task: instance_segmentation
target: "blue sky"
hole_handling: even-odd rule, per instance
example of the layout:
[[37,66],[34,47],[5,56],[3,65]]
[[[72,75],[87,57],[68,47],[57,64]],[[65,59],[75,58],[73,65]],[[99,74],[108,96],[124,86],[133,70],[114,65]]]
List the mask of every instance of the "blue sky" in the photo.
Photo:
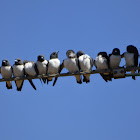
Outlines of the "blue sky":
[[[33,90],[28,81],[25,81],[22,92],[17,92],[14,81],[12,84],[13,86],[13,90],[7,90],[4,83],[0,83],[0,140],[39,140],[37,139],[45,140],[94,140],[139,140],[140,136],[140,104],[139,100],[140,96],[139,92],[140,80],[138,76],[135,81],[130,78],[115,80],[106,84],[99,75],[91,75],[91,82],[88,84],[77,85],[74,77],[69,77],[59,78],[54,88],[50,82],[49,85],[41,85],[40,80],[33,80],[37,88],[37,92]],[[95,59],[98,52],[103,51],[107,51],[107,53],[111,53],[113,48],[118,47],[122,53],[126,50],[126,46],[132,44],[136,46],[139,50],[140,42],[140,20],[139,16],[140,10],[140,2],[137,0],[118,0],[114,1],[110,0],[103,1],[99,0],[36,0],[26,0],[22,1],[16,0],[0,0],[0,7],[0,60],[7,58],[13,66],[15,57],[16,58],[26,59],[36,61],[37,55],[42,54],[48,59],[50,54],[54,51],[60,51],[59,56],[61,61],[66,58],[66,52],[68,49],[72,49],[76,52],[81,49]],[[125,65],[123,59],[121,65]],[[67,72],[65,69],[63,72]]]

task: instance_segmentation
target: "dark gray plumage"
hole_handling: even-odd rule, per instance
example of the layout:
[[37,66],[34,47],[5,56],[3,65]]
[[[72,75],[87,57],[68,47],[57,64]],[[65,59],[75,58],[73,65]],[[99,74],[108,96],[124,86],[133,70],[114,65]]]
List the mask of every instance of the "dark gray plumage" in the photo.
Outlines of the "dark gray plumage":
[[[24,62],[25,73],[27,77],[30,76],[34,76],[38,75],[38,70],[36,65],[34,61],[30,61],[26,60]],[[32,87],[36,90],[36,88],[33,82],[32,83],[32,79],[27,80],[29,81]]]
[[[47,69],[48,67],[47,73],[48,75],[55,74],[59,73],[60,69],[60,60],[58,59],[58,55],[59,51],[57,52],[53,52],[50,56],[50,60],[48,61],[48,65]],[[47,77],[47,83],[48,85],[49,81],[52,81],[53,77],[49,77],[48,79]]]
[[[109,62],[109,58],[106,52],[99,52],[95,60],[94,59],[94,64],[96,68],[100,70],[103,69],[109,69],[110,68],[109,65],[110,67]],[[112,81],[111,74],[105,73],[101,74],[100,74],[105,81],[108,82],[108,81]]]
[[[20,58],[16,58],[18,59],[15,59],[15,64],[13,66],[13,73],[14,77],[24,77],[25,75],[24,66],[23,62]],[[18,80],[16,81],[15,81],[17,89],[17,91],[21,91],[23,86],[24,80]]]
[[[68,50],[66,53],[67,58],[64,60],[63,61],[63,62],[60,67],[59,74],[61,72],[64,67],[70,72],[68,73],[76,73],[80,71],[79,65],[78,64],[78,60],[76,55],[74,51],[72,50]],[[82,84],[81,77],[81,75],[75,75],[77,83],[80,84]],[[58,77],[56,77],[54,81],[53,86],[54,86],[56,82]]]
[[[78,63],[80,70],[81,71],[86,71],[91,72],[92,70],[93,64],[93,60],[90,56],[86,54],[82,51],[78,51],[77,53]],[[89,80],[90,74],[84,74],[83,77],[84,77],[83,82],[87,82],[86,83],[90,82],[90,78]]]
[[[11,78],[12,76],[12,67],[9,62],[9,61],[5,59],[6,60],[2,60],[1,73],[2,77],[5,78]],[[6,85],[7,89],[12,89],[12,86],[11,81],[6,81]]]
[[[48,62],[43,55],[39,55],[37,58],[36,67],[37,65],[37,70],[39,75],[47,75],[47,68]],[[48,78],[42,78],[43,82],[46,83],[46,79]]]

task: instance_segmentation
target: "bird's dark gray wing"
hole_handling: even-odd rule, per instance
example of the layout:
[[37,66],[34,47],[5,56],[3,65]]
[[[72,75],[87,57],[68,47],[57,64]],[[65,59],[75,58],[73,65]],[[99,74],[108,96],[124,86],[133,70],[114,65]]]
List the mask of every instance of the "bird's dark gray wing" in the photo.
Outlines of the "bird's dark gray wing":
[[94,64],[93,58],[90,57],[90,61],[91,69],[91,71]]
[[109,59],[110,57],[110,56],[113,54],[109,54]]
[[[46,75],[48,71],[48,66],[49,61],[47,61],[48,63],[44,65],[46,65]],[[47,80],[47,84],[48,82],[47,78],[42,78],[42,80],[44,83],[45,84]]]
[[49,60],[46,66],[46,74],[48,74],[48,70]]
[[[36,88],[33,82],[32,83],[32,79],[28,79],[28,80],[32,87],[36,90]],[[25,73],[25,69],[24,70],[24,74],[27,76],[25,77],[29,77],[29,75]]]
[[[60,74],[64,67],[64,60],[63,62],[60,66],[59,72],[58,73]],[[53,83],[53,85],[54,87],[57,81],[58,77],[55,77],[55,79]]]
[[76,63],[79,69],[79,72],[81,70],[80,63],[78,58],[74,58],[76,59]]
[[[108,82],[108,80],[110,81],[113,80],[109,77],[111,76],[105,75],[102,73],[100,73],[101,77],[106,81],[104,82]],[[93,61],[96,68],[97,68],[95,59],[94,61]]]
[[[48,72],[46,72],[48,76],[48,73],[49,61],[48,62],[46,71]],[[49,78],[47,78],[47,84],[50,82]]]
[[112,54],[109,54],[108,61],[108,65],[110,69],[110,58]]
[[[39,76],[39,71],[35,62],[33,60],[32,63],[34,63],[34,68],[37,76],[38,74]],[[43,79],[39,78],[39,79],[42,85],[42,80],[45,84],[45,81]]]
[[134,54],[134,64],[137,68],[138,64],[138,54]]
[[[46,66],[46,75],[48,75],[48,70],[49,60]],[[45,78],[45,84],[47,80],[47,85],[49,81],[48,82],[48,78]]]
[[[76,63],[79,69],[79,73],[81,69],[79,59],[78,58],[74,58],[76,59]],[[80,74],[80,78],[82,81],[82,76]],[[80,84],[83,82],[81,81],[80,82],[76,82]]]
[[[8,83],[6,82],[6,87],[7,87],[7,89],[12,89],[12,83],[10,84],[10,86],[8,85]],[[11,69],[13,74],[13,69],[11,65]],[[10,82],[12,82],[10,81]]]
[[110,74],[106,75],[102,74],[100,74],[102,77],[106,82],[111,81],[112,81],[112,75]]
[[[108,81],[112,81],[113,74],[112,73],[108,73],[110,74],[104,76],[106,80],[107,79]],[[110,58],[108,56],[107,59],[108,69],[110,69]]]
[[36,88],[34,84],[31,79],[28,79],[28,80],[33,88],[36,90]]
[[94,59],[93,64],[97,69],[96,61]]
[[[21,91],[23,86],[24,81],[23,79],[21,85],[18,89],[17,82],[19,81],[15,81],[16,87],[17,87],[17,91]],[[24,77],[26,75],[25,72],[25,68],[23,68],[24,73]]]
[[[33,82],[32,83],[32,79],[28,79],[28,80],[32,87],[36,90],[36,88]],[[26,73],[26,77],[29,77],[28,73],[27,75]]]
[[108,56],[106,57],[107,61],[107,63],[109,70],[110,68],[110,61]]
[[36,72],[37,75],[39,75],[39,71],[37,67],[36,63],[34,63],[34,68]]
[[100,74],[103,79],[104,79],[107,83],[108,81],[105,75],[104,74]]
[[[44,82],[45,85],[47,78],[42,78],[42,81],[41,81],[41,79],[40,80],[42,84],[42,81]],[[48,63],[46,64],[46,75],[48,70]],[[39,70],[38,73],[39,73]],[[48,61],[47,61],[48,62]]]
[[[138,54],[136,52],[134,55],[134,66],[137,67],[138,65]],[[131,78],[135,80],[135,76],[131,76],[133,77]],[[133,71],[132,70],[132,72],[133,72]]]
[[121,56],[121,58],[123,58],[125,53],[124,52]]
[[12,74],[13,72],[13,67],[11,66]]

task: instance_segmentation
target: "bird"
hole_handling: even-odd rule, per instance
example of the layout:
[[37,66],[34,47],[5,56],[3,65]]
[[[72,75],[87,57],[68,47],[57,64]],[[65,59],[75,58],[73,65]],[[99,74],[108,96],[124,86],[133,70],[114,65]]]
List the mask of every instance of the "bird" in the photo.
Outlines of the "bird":
[[[137,67],[138,65],[138,59],[139,53],[136,47],[132,45],[128,45],[127,48],[127,52],[126,52],[121,55],[122,59],[124,57],[125,58],[126,66],[127,67],[133,67],[133,66]],[[135,70],[132,70],[131,73],[135,73]],[[131,76],[133,77],[131,78],[135,80],[135,76]]]
[[[105,69],[109,69],[110,68],[109,65],[109,58],[106,52],[99,52],[95,60],[94,59],[94,63],[95,67],[99,70]],[[100,74],[102,77],[106,82],[111,81],[112,81],[111,76],[111,74],[107,73],[102,73]]]
[[118,68],[119,68],[119,67],[121,60],[120,50],[118,48],[114,48],[111,54],[109,54],[109,61],[110,67],[111,69]]
[[[9,61],[7,59],[3,59],[5,60],[2,60],[1,73],[2,77],[5,78],[11,78],[12,76],[12,66],[11,66]],[[6,85],[7,89],[12,89],[12,86],[11,81],[6,81]]]
[[[47,75],[56,74],[59,72],[60,68],[60,60],[58,59],[58,55],[59,51],[57,52],[53,52],[50,56],[50,60],[48,61],[47,74]],[[49,81],[52,81],[53,77],[48,77],[47,79],[47,83],[48,85]]]
[[[60,67],[59,74],[61,72],[63,68],[66,68],[69,72],[70,73],[76,73],[80,72],[80,69],[78,64],[78,60],[76,55],[74,51],[72,50],[68,50],[66,53],[67,58],[63,60],[63,62]],[[81,75],[75,75],[77,83],[80,84],[82,84],[81,77]],[[55,77],[55,79],[53,85],[54,86],[58,78],[59,77]]]
[[[77,55],[79,67],[81,71],[89,71],[89,73],[92,69],[93,65],[93,58],[92,58],[88,55],[86,54],[82,51],[78,51],[76,55]],[[83,82],[87,82],[86,83],[90,82],[90,78],[89,80],[90,74],[84,74],[83,77],[84,77]]]
[[[23,62],[20,58],[16,58],[18,59],[15,59],[15,64],[13,66],[13,73],[14,77],[21,77],[25,76],[24,66]],[[21,91],[23,86],[24,80],[16,80],[15,83],[16,83],[17,91]]]
[[[33,61],[24,60],[23,64],[24,63],[25,74],[27,77],[30,76],[35,76],[39,74],[37,73],[39,73],[35,62]],[[32,79],[28,79],[28,80],[33,88],[36,90],[36,88],[33,82],[32,83]]]
[[[36,65],[38,70],[38,74],[41,75],[46,75],[47,73],[47,69],[48,61],[44,59],[46,58],[42,55],[38,55]],[[46,79],[48,78],[42,78],[43,82],[46,83]]]

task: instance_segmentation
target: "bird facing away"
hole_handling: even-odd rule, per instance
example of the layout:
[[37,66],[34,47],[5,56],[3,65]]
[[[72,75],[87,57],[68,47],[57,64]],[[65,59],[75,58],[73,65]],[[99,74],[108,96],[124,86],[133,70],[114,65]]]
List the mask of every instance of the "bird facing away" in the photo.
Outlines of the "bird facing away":
[[[128,46],[127,47],[127,52],[126,52],[122,54],[122,59],[124,57],[125,58],[126,66],[127,67],[133,67],[133,66],[137,67],[138,65],[138,58],[139,54],[137,48],[135,46],[131,45],[130,45]],[[135,70],[132,70],[131,73],[135,73]],[[135,80],[135,76],[131,76],[133,77],[131,78]]]
[[[63,63],[61,64],[59,74],[61,72],[64,67],[70,72],[68,73],[75,73],[80,72],[80,70],[78,64],[78,60],[76,55],[74,51],[72,50],[68,50],[66,53],[67,58],[63,60]],[[81,75],[75,75],[77,83],[80,84],[82,83],[81,79]],[[55,77],[55,79],[53,85],[54,86],[56,82],[58,77]]]
[[[5,78],[11,78],[12,76],[12,67],[9,62],[9,61],[5,59],[6,60],[2,60],[1,73],[2,77]],[[12,86],[11,81],[6,81],[6,85],[7,89],[12,89]]]
[[[110,68],[109,65],[109,58],[106,52],[99,52],[95,60],[94,59],[94,63],[95,67],[99,70],[105,69],[109,69]],[[112,80],[111,77],[112,76],[108,73],[102,73],[104,74],[100,74],[105,81],[107,82]]]
[[[13,73],[14,77],[21,77],[25,76],[24,66],[23,62],[20,58],[16,58],[18,59],[15,59],[15,64],[13,66]],[[17,91],[21,91],[23,86],[24,80],[16,80],[15,83],[16,83]]]
[[[39,55],[37,58],[36,67],[37,65],[38,74],[41,75],[46,75],[47,73],[47,69],[48,61],[44,59],[46,58],[42,55]],[[42,78],[43,82],[46,83],[46,78]]]
[[[26,77],[32,76],[36,76],[38,73],[37,67],[34,61],[30,61],[26,60],[22,63],[24,63],[24,65]],[[33,88],[36,90],[36,88],[33,82],[32,83],[32,79],[28,79],[28,80]]]
[[119,68],[119,67],[121,60],[120,50],[118,48],[114,48],[112,52],[113,53],[109,55],[109,60],[110,68],[114,69],[115,68]]
[[[86,54],[82,51],[78,51],[76,55],[77,55],[79,67],[80,69],[80,71],[86,71],[91,72],[92,70],[93,64],[93,60],[90,56]],[[90,78],[89,80],[90,74],[84,74],[83,77],[84,77],[83,82],[87,82],[86,83],[90,82]]]
[[[59,73],[60,67],[60,60],[58,59],[58,55],[59,51],[57,52],[53,52],[50,56],[50,60],[48,62],[48,66],[47,69],[48,67],[47,72],[48,75],[55,74]],[[47,83],[48,85],[49,81],[52,81],[53,77],[49,77],[48,79],[47,77]]]

